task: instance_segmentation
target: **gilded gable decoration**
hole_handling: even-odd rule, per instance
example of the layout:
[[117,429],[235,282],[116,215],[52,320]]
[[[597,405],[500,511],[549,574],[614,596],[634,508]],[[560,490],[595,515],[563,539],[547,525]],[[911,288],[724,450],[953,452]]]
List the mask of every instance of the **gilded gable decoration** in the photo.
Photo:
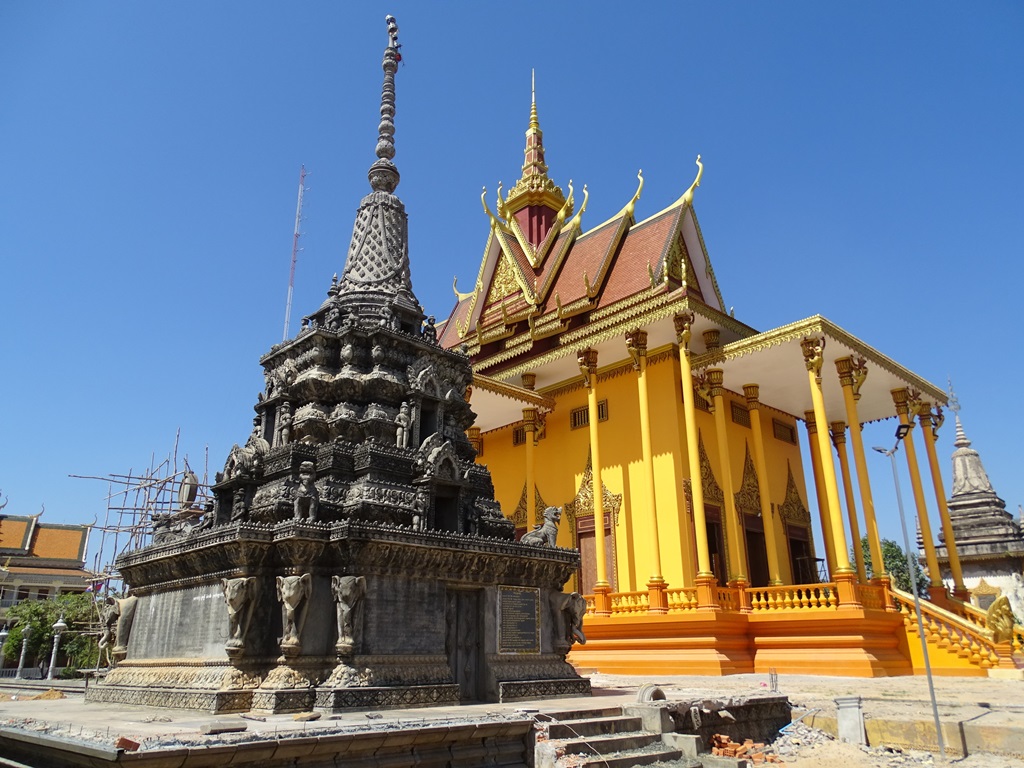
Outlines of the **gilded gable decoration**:
[[[517,529],[528,528],[529,524],[527,518],[527,491],[526,484],[524,483],[519,502],[516,508],[510,518]],[[539,488],[535,487],[535,508],[538,510],[544,510],[548,506],[540,494]],[[570,528],[574,528],[574,524]]]
[[499,257],[497,268],[486,300],[486,304],[496,303],[507,297],[519,292],[518,286],[513,268],[506,258]]
[[[563,519],[568,521],[575,541],[576,519],[580,517],[592,516],[594,512],[592,459],[588,451],[587,463],[575,498],[563,506]],[[612,494],[602,480],[602,505],[604,514],[610,518],[610,522],[613,533],[618,524],[619,513],[622,501],[622,494]]]
[[791,465],[787,460],[787,484],[785,498],[782,504],[778,506],[779,514],[786,523],[806,527],[810,526],[811,518],[810,513],[800,496],[797,487],[792,471]]
[[745,454],[743,474],[739,490],[734,496],[736,508],[742,513],[756,516],[760,514],[760,493],[757,474],[750,452],[749,444],[745,444]]
[[705,502],[721,507],[724,505],[724,493],[716,479],[704,445],[702,434],[698,429],[698,450],[701,475],[701,480]]

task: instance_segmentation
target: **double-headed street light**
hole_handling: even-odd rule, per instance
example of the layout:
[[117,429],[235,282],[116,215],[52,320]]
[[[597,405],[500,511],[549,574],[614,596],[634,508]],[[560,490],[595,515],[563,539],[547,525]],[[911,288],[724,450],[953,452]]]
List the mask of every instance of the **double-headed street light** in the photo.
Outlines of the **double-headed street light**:
[[915,607],[918,631],[929,689],[935,725],[940,758],[945,760],[945,745],[937,705],[920,602],[916,581],[916,571],[905,518],[895,456],[901,441],[909,434],[912,427],[908,424],[901,424],[897,427],[895,435],[896,441],[892,449],[888,450],[882,447],[873,447],[873,450],[889,457],[891,461],[907,565]]

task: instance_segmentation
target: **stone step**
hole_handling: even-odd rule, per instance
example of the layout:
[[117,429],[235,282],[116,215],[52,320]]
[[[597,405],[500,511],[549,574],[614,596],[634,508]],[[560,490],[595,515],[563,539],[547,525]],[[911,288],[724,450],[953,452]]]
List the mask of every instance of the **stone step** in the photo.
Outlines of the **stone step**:
[[543,710],[539,712],[537,716],[539,721],[543,722],[548,720],[562,722],[608,717],[622,716],[622,707],[607,707],[605,708],[597,708],[562,710]]
[[702,768],[702,764],[698,761],[683,758],[680,751],[667,748],[653,750],[637,751],[615,755],[601,755],[585,758],[581,761],[573,761],[571,766],[593,766],[601,768],[631,768],[635,766],[651,765],[656,763],[671,764],[680,768],[684,766],[691,768]]
[[603,755],[618,752],[623,752],[642,749],[656,743],[661,743],[661,735],[642,731],[634,731],[629,733],[603,735],[581,738],[559,739],[558,744],[564,748],[566,754]]
[[638,717],[627,717],[620,715],[552,722],[548,726],[548,739],[570,739],[581,736],[591,736],[638,731],[642,731],[642,719]]

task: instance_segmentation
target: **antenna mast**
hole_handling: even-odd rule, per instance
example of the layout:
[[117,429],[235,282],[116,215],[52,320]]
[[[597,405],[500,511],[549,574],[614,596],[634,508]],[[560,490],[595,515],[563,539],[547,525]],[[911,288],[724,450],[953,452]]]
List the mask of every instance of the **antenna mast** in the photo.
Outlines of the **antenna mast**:
[[290,319],[293,297],[295,271],[297,259],[301,216],[306,171],[303,164],[300,171],[297,206],[295,219],[289,281],[284,324],[283,341],[287,341],[289,336]]

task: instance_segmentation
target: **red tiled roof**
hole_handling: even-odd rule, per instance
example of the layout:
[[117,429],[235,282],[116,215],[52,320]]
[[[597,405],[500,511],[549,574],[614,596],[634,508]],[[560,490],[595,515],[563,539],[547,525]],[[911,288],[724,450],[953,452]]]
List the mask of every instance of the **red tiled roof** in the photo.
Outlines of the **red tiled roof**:
[[608,249],[621,221],[617,218],[577,239],[566,258],[544,305],[544,310],[548,311],[556,308],[555,297],[557,293],[562,306],[586,296],[586,289],[582,278],[585,272],[590,281],[594,281],[607,254]]
[[445,321],[441,329],[438,341],[441,346],[448,349],[458,346],[463,340],[459,337],[458,325],[465,323],[472,301],[472,295],[457,303],[447,321]]
[[621,249],[610,269],[598,298],[598,307],[608,305],[650,288],[650,267],[657,276],[670,247],[678,223],[680,208],[674,208],[657,217],[631,228],[624,239]]

